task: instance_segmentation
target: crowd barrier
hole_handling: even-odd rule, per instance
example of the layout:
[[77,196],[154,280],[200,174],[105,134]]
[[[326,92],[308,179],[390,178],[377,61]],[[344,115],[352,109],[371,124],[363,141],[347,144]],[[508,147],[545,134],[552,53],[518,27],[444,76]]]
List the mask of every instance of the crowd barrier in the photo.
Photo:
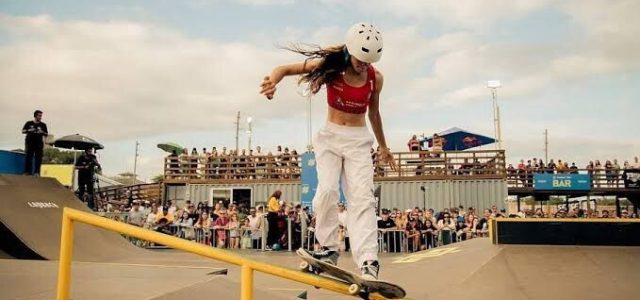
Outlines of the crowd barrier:
[[[268,223],[265,216],[261,220],[260,229],[256,231],[246,227],[234,228],[197,228],[196,226],[180,224],[172,224],[161,228],[145,223],[145,229],[150,229],[187,240],[217,248],[255,250],[265,251],[273,247],[267,244],[266,239],[268,235]],[[419,233],[409,234],[406,230],[396,229],[378,229],[378,252],[383,253],[401,253],[414,252],[462,241],[465,237],[454,231],[439,230],[435,232],[423,231]],[[306,220],[300,222],[300,227],[296,228],[292,219],[286,218],[287,229],[283,234],[282,250],[293,251],[301,247],[310,250],[317,250],[318,246],[313,226],[308,228]],[[155,244],[132,237],[125,236],[130,242],[138,246],[148,248],[160,248],[165,246]],[[128,213],[100,213],[104,217],[126,223],[128,218]],[[348,250],[348,236],[341,232],[342,250]],[[479,232],[468,233],[472,238],[487,236]]]

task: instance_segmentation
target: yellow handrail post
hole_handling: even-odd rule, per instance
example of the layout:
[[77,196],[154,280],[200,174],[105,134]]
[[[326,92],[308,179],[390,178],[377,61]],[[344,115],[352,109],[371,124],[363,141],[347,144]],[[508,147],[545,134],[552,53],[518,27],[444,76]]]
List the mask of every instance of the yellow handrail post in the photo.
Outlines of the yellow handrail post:
[[253,270],[248,264],[244,263],[241,267],[241,300],[252,300],[253,298],[252,293],[253,295]]
[[214,248],[175,237],[137,227],[132,225],[118,222],[94,215],[90,213],[64,207],[59,266],[57,300],[69,300],[70,275],[73,241],[73,228],[74,222],[83,223],[130,236],[150,241],[173,248],[236,265],[241,266],[241,300],[251,300],[253,295],[254,271],[256,271],[318,287],[343,294],[348,295],[349,285],[334,279],[308,274],[300,271],[274,265],[245,258],[240,255],[224,250]]
[[58,276],[57,297],[58,300],[65,300],[69,299],[70,279],[71,264],[74,234],[74,226],[73,221],[70,216],[68,216],[66,212],[67,208],[63,210],[62,222],[61,241]]

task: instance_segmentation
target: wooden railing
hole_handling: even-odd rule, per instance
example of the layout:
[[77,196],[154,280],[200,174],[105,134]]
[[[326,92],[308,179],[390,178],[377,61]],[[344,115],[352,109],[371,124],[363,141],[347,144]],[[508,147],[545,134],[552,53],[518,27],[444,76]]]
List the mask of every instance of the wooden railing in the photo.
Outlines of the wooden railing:
[[[268,156],[214,156],[210,157],[202,156],[182,156],[178,157],[167,157],[164,161],[164,182],[218,182],[256,180],[261,181],[299,181],[301,173],[301,156],[288,156],[284,157]],[[400,152],[392,153],[398,167],[395,171],[378,160],[372,155],[375,180],[470,179],[471,176],[476,179],[506,179],[505,156],[503,150],[481,150],[483,151],[419,152]]]
[[507,171],[507,179],[508,187],[513,188],[534,188],[534,175],[539,173],[554,174],[586,174],[591,175],[592,188],[607,188],[620,189],[625,188],[623,176],[624,169],[614,169],[608,170],[602,169],[598,170],[588,169],[576,169],[554,170],[524,170],[512,169]]
[[104,188],[100,190],[100,195],[99,200],[107,203],[119,205],[127,205],[130,199],[133,200],[139,200],[144,201],[157,202],[161,200],[161,184],[151,183],[153,184],[142,184],[126,186],[120,186]]

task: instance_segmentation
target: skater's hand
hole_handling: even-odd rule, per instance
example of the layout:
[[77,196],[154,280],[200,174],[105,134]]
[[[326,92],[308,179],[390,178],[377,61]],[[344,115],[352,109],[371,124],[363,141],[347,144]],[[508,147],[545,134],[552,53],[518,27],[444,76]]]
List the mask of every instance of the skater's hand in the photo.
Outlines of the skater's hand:
[[269,76],[265,76],[262,83],[261,84],[261,89],[260,93],[264,95],[270,100],[272,99],[276,90],[276,84],[275,82],[271,80]]
[[384,162],[389,165],[389,166],[393,171],[397,171],[397,165],[393,156],[390,151],[386,148],[382,148],[380,154],[379,153],[380,160]]

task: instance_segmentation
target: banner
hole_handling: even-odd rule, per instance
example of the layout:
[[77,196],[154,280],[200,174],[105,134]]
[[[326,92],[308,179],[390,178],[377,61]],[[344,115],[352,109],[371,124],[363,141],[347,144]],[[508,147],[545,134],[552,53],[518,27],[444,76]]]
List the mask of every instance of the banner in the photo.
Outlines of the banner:
[[556,190],[579,191],[586,191],[591,190],[591,179],[590,175],[584,174],[534,174],[534,190]]
[[301,185],[301,207],[309,207],[312,211],[312,201],[316,191],[318,182],[317,181],[317,176],[315,156],[314,152],[307,152],[302,155]]
[[0,174],[12,174],[21,175],[25,173],[25,154],[11,151],[0,150]]
[[623,176],[624,180],[625,188],[632,189],[640,189],[640,169],[628,169],[624,171]]
[[[317,177],[317,173],[315,155],[313,152],[307,152],[302,155],[301,184],[301,207],[308,207],[312,212],[313,208],[312,204],[317,188],[318,182]],[[340,187],[340,201],[346,203],[345,197]]]
[[74,168],[74,164],[65,165],[43,164],[41,167],[41,177],[47,177],[54,178],[60,183],[65,186],[72,186],[73,182]]

